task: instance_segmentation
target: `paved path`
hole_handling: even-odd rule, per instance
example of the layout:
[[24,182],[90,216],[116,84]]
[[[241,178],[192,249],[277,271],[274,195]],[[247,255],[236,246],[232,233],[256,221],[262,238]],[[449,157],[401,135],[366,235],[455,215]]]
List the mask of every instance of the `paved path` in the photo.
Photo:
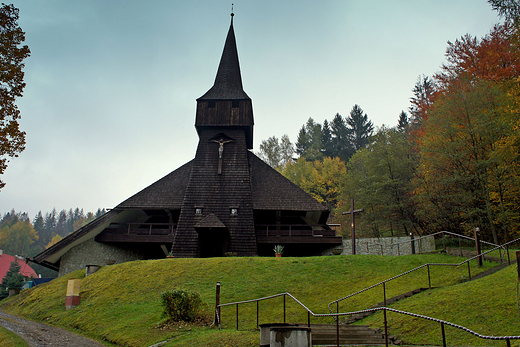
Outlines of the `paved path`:
[[62,329],[31,321],[0,311],[0,326],[1,326],[13,332],[23,338],[32,347],[104,347],[106,346],[96,341],[92,340]]

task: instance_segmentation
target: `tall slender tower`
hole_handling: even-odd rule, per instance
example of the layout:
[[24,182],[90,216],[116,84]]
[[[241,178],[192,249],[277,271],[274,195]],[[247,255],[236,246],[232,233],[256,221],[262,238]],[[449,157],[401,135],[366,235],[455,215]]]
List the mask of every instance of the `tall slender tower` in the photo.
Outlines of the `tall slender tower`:
[[204,257],[223,256],[225,252],[232,252],[239,256],[250,256],[257,255],[257,249],[254,225],[250,164],[248,158],[248,149],[253,148],[253,120],[252,101],[243,89],[233,24],[233,14],[231,14],[231,22],[214,84],[206,93],[197,100],[196,120],[195,124],[199,137],[199,141],[190,177],[186,190],[172,247],[173,254],[177,257]]

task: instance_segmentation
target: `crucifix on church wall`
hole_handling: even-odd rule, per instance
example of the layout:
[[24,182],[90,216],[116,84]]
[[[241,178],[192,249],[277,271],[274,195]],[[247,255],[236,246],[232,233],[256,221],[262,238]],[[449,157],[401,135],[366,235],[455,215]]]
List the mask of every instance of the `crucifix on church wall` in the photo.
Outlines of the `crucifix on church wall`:
[[234,142],[234,140],[230,139],[224,139],[224,137],[223,136],[218,139],[213,139],[209,141],[219,144],[218,153],[219,157],[218,168],[218,174],[220,175],[222,172],[222,162],[224,149],[224,145],[231,142]]
[[351,207],[350,211],[342,212],[342,215],[345,215],[350,214],[351,218],[351,229],[352,249],[352,255],[356,254],[355,241],[355,221],[354,214],[357,213],[363,212],[363,209],[354,209],[354,199],[351,199]]

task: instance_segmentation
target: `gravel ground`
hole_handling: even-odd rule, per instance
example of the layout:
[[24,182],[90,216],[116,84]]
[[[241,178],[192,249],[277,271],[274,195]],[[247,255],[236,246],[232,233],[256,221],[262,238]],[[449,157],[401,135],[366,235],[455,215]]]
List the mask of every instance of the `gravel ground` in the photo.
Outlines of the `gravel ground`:
[[104,345],[98,342],[81,336],[62,329],[23,319],[13,315],[0,311],[0,325],[18,335],[28,342],[30,346],[39,347],[105,347]]

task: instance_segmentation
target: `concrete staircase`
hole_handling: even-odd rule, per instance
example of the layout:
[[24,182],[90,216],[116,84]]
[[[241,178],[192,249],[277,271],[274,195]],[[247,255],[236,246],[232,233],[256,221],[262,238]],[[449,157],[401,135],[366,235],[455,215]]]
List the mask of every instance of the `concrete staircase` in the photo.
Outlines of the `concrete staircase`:
[[[419,288],[409,292],[387,299],[387,306],[421,292],[429,288]],[[366,312],[347,316],[343,321],[342,319],[341,323],[350,324],[354,323],[369,316],[373,314],[373,312]],[[380,302],[380,303],[373,305],[368,308],[369,309],[384,307],[384,302]]]
[[[372,329],[367,326],[355,325],[347,325],[341,324],[339,327],[339,343],[341,346],[350,345],[385,345],[385,340],[384,335],[380,329]],[[311,324],[312,340],[312,346],[337,346],[337,326],[334,324]],[[396,340],[395,336],[389,336],[389,344],[400,344],[402,341]]]

